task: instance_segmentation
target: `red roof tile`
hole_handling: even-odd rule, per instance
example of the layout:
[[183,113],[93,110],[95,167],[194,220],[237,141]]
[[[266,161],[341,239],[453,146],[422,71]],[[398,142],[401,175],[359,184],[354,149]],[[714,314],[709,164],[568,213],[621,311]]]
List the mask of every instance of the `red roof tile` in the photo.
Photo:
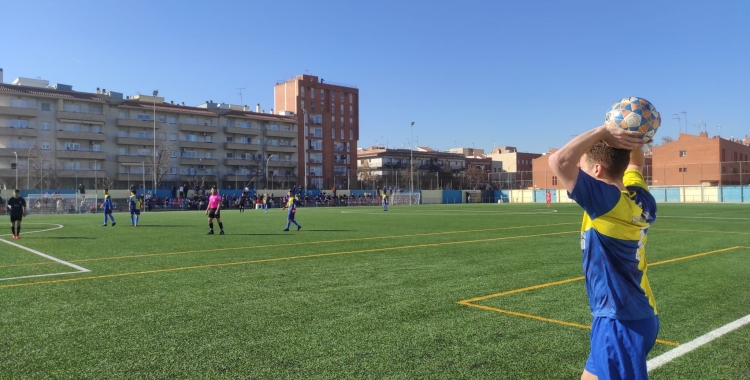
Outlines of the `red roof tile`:
[[27,86],[0,84],[0,91],[5,92],[19,94],[39,95],[71,99],[75,99],[99,102],[104,102],[104,99],[97,94],[71,91],[64,91],[52,89]]

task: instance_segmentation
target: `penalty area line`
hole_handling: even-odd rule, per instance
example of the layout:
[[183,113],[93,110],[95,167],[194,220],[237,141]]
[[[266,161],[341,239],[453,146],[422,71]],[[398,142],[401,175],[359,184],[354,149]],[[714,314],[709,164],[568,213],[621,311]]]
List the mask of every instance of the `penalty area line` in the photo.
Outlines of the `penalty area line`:
[[678,347],[647,361],[648,372],[657,369],[673,360],[690,352],[720,337],[745,325],[750,324],[750,314],[737,320],[712,331],[689,342],[683,344]]

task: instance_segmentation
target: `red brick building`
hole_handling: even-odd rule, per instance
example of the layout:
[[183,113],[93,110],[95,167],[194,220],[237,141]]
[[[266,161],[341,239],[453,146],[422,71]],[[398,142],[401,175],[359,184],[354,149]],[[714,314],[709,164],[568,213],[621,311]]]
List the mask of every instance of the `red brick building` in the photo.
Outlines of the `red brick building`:
[[277,112],[284,111],[292,112],[298,121],[299,148],[298,153],[298,170],[300,182],[307,182],[307,188],[329,189],[335,186],[340,189],[347,189],[356,182],[357,142],[359,135],[359,95],[357,87],[329,82],[312,75],[300,75],[286,81],[278,82],[274,89],[274,108]]
[[681,132],[677,140],[653,148],[653,185],[658,186],[683,185],[697,185],[705,183],[713,185],[733,185],[750,183],[750,137],[746,137],[742,140],[736,139],[727,139],[716,136],[709,138],[707,132],[701,132],[698,136]]

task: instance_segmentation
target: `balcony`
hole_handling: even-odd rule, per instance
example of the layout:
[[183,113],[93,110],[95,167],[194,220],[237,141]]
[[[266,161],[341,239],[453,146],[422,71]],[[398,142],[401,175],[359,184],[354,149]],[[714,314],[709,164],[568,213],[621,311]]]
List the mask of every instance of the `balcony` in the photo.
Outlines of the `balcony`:
[[141,163],[146,162],[150,159],[150,155],[118,155],[116,159],[117,164],[118,163]]
[[85,140],[98,141],[106,141],[106,134],[99,132],[92,132],[70,131],[58,130],[55,136],[59,139]]
[[271,137],[293,138],[297,138],[297,131],[291,130],[292,129],[288,130],[283,129],[275,130],[266,129],[266,136]]
[[[129,127],[148,128],[152,128],[153,130],[154,124],[154,120],[146,120],[130,119],[118,118],[116,123],[118,127]],[[155,127],[159,128],[161,125],[161,123],[157,122]]]
[[191,132],[206,133],[215,133],[219,132],[218,127],[203,125],[191,124],[187,124],[179,123],[179,131]]
[[345,177],[347,176],[346,172],[334,171],[334,176],[337,177]]
[[0,106],[0,114],[5,115],[17,116],[30,117],[38,117],[39,111],[35,108],[16,107]]
[[226,126],[223,131],[227,134],[233,134],[252,135],[256,136],[261,134],[262,131],[258,128],[248,128],[240,127]]
[[253,167],[258,166],[261,160],[246,159],[238,158],[227,158],[225,159],[224,160],[224,165],[227,166]]
[[106,172],[102,170],[95,170],[87,168],[83,168],[76,170],[71,170],[62,168],[57,170],[57,174],[59,177],[72,178],[102,178],[106,177]]
[[182,157],[179,161],[180,165],[186,165],[209,166],[214,166],[218,165],[218,159],[210,158],[194,158]]
[[345,159],[335,159],[333,160],[334,164],[344,165],[348,165],[350,163]]
[[102,124],[106,122],[106,115],[102,114],[87,113],[79,112],[57,111],[56,115],[57,119],[62,121],[67,120],[78,122],[100,123]]
[[224,149],[231,150],[252,150],[257,151],[261,149],[261,145],[259,144],[242,143],[236,142],[227,142],[225,143],[224,144]]
[[223,180],[229,182],[239,182],[244,184],[245,181],[248,181],[252,179],[257,176],[254,174],[228,174],[224,175]]
[[[20,157],[28,157],[30,152],[30,147],[20,147],[16,148],[0,148],[0,157],[10,157],[15,158],[16,154]],[[17,153],[15,154],[12,152],[16,152]]]
[[101,151],[92,151],[87,149],[69,150],[64,150],[58,149],[56,152],[56,157],[63,159],[102,160],[106,160],[106,153]]
[[297,162],[296,160],[286,161],[279,160],[273,161],[275,160],[270,160],[268,163],[268,167],[281,167],[288,168],[295,167],[297,166]]
[[339,152],[345,152],[347,147],[343,146],[334,145],[334,151]]
[[38,130],[33,128],[20,128],[12,127],[0,126],[0,136],[24,137],[38,137]]
[[150,175],[147,175],[144,179],[144,174],[142,173],[118,173],[116,177],[116,180],[121,181],[141,182],[145,179],[147,180],[151,180],[154,178]]
[[121,136],[117,136],[117,145],[131,145],[148,146],[152,146],[154,141],[153,137],[143,137]]
[[218,148],[218,144],[213,142],[190,141],[182,140],[178,142],[180,148],[184,148],[203,149],[214,150]]
[[273,152],[275,152],[296,153],[299,149],[295,146],[273,145],[266,145],[266,151]]

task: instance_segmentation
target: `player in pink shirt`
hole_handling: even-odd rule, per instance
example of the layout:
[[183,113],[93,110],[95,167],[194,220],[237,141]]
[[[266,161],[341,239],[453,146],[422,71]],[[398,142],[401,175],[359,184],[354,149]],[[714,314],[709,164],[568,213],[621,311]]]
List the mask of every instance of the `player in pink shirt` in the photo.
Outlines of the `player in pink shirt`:
[[206,210],[206,214],[208,217],[208,222],[210,229],[207,235],[214,235],[213,222],[214,217],[217,221],[220,229],[220,235],[224,235],[223,224],[220,218],[221,198],[218,193],[216,187],[211,187],[211,194],[208,200],[208,206]]

